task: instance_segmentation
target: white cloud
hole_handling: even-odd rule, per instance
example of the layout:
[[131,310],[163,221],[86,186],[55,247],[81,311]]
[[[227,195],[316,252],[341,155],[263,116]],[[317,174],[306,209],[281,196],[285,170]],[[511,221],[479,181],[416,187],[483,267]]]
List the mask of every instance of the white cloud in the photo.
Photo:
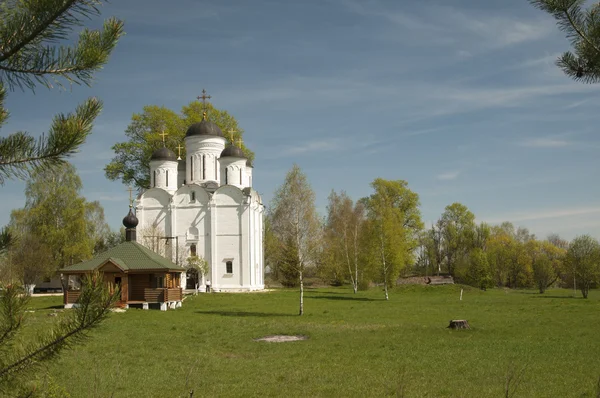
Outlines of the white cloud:
[[448,171],[450,172],[445,172],[437,175],[436,178],[439,180],[455,180],[460,175],[460,171]]
[[557,148],[569,146],[571,145],[571,142],[564,140],[548,138],[540,138],[536,139],[531,139],[520,143],[520,145],[525,147],[540,148]]
[[499,223],[505,221],[517,222],[526,221],[551,219],[580,216],[585,215],[591,215],[600,214],[600,207],[596,206],[591,206],[587,207],[559,208],[534,211],[524,211],[511,213],[498,216],[483,217],[482,220],[491,223]]

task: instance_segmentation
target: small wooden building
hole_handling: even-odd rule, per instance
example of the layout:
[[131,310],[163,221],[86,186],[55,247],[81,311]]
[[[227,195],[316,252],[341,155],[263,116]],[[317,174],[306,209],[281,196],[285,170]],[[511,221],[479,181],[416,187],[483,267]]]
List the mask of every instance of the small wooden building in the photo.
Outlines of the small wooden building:
[[167,259],[157,254],[135,241],[135,228],[137,224],[137,219],[130,209],[129,215],[124,218],[123,222],[126,228],[126,241],[98,255],[92,259],[61,269],[64,287],[64,308],[70,308],[76,305],[81,291],[81,278],[87,273],[94,271],[99,271],[103,273],[105,281],[120,286],[121,292],[121,299],[117,305],[126,308],[137,306],[147,309],[152,305],[156,305],[162,310],[180,307],[182,302],[181,274],[186,270]]

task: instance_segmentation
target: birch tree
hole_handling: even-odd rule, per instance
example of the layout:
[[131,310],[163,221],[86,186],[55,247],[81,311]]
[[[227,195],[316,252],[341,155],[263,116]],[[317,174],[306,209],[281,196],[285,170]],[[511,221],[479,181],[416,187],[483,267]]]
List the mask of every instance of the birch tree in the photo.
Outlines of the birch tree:
[[337,269],[337,265],[346,270],[349,279],[352,285],[355,294],[358,290],[360,261],[362,245],[360,243],[362,236],[365,218],[365,210],[364,206],[361,202],[353,203],[352,199],[343,191],[339,194],[333,191],[329,197],[329,204],[327,210],[327,217],[324,234],[324,240],[327,247],[327,251],[332,254],[328,256],[329,261],[334,262],[333,266]]
[[285,261],[297,270],[300,289],[299,306],[299,316],[304,313],[304,272],[306,267],[315,264],[321,233],[321,225],[315,209],[315,195],[305,175],[295,164],[286,176],[284,183],[276,192],[269,211],[269,216],[273,233],[279,242],[276,252],[276,261]]
[[419,235],[423,228],[419,207],[419,200],[418,195],[409,189],[405,180],[390,181],[378,178],[371,185],[376,192],[364,200],[369,221],[368,225],[371,247],[373,255],[372,262],[379,262],[386,300],[389,300],[389,284],[394,283],[401,270],[414,261],[414,252],[419,245]]

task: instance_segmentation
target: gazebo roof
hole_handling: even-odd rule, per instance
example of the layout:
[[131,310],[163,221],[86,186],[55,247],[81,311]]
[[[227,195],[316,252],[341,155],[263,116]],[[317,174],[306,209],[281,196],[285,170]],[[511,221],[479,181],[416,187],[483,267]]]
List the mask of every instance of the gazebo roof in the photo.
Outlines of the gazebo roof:
[[130,241],[126,241],[106,251],[101,253],[89,260],[61,269],[60,272],[67,273],[76,273],[92,271],[98,269],[109,262],[119,267],[123,272],[127,273],[131,271],[156,271],[169,272],[167,271],[182,272],[186,270],[171,261],[155,253],[137,242]]

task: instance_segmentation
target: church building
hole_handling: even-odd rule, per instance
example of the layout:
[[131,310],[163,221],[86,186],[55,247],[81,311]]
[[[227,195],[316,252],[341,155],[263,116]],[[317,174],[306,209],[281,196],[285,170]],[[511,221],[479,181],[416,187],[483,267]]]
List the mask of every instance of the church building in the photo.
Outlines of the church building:
[[[200,290],[205,290],[208,284],[213,291],[225,291],[240,292],[264,289],[263,220],[264,205],[260,196],[252,187],[252,175],[253,165],[240,148],[232,143],[228,144],[220,128],[208,119],[205,111],[203,120],[190,126],[185,136],[185,159],[176,156],[174,152],[163,146],[152,154],[150,162],[150,188],[137,197],[136,214],[140,224],[138,228],[138,241],[147,246],[157,245],[167,257],[184,267],[187,258],[194,255],[204,258],[208,263],[209,269],[207,275],[199,279]],[[181,277],[182,288],[193,288],[189,271],[187,277]]]

